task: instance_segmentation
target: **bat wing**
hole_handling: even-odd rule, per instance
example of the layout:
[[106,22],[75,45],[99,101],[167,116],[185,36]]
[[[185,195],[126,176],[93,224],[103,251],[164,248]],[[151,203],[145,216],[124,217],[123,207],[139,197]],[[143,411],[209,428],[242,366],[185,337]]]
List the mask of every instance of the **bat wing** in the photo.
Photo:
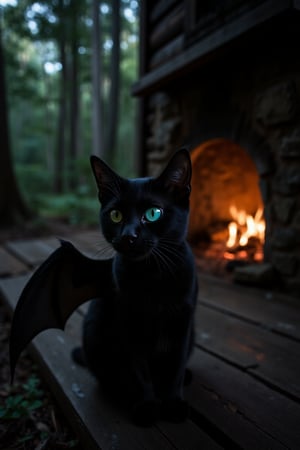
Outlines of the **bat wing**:
[[90,299],[104,296],[107,292],[111,293],[113,288],[112,275],[112,259],[102,260],[93,260],[83,255],[70,243],[66,241],[61,241],[61,246],[51,254],[48,258],[36,271],[23,289],[15,310],[12,323],[10,339],[10,355],[11,379],[13,379],[16,364],[21,353],[34,337],[44,330],[52,328],[64,329],[65,323],[75,309]]

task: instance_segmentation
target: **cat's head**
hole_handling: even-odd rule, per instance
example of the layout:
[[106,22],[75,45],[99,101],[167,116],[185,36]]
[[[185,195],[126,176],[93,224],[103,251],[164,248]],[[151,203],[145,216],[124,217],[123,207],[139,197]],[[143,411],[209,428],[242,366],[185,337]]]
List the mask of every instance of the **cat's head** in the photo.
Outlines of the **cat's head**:
[[103,233],[108,242],[112,244],[116,251],[134,260],[140,260],[152,254],[156,257],[160,253],[166,251],[170,253],[172,246],[176,245],[185,239],[188,219],[191,175],[191,162],[188,150],[183,149],[175,153],[162,173],[157,178],[148,178],[126,179],[115,173],[109,166],[96,156],[91,156],[91,163],[98,187],[98,194],[101,205],[100,219]]

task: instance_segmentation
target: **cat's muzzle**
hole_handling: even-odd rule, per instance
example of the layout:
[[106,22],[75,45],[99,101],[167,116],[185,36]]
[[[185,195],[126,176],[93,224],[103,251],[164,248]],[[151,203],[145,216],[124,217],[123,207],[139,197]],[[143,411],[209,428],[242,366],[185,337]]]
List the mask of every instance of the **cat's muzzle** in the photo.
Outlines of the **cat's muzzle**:
[[115,250],[125,256],[131,259],[136,260],[144,259],[149,253],[149,249],[147,249],[142,245],[140,240],[138,239],[138,235],[131,234],[129,235],[123,235],[120,237],[113,239],[112,244]]
[[129,234],[131,235],[122,235],[121,237],[115,238],[113,239],[112,244],[114,246],[115,250],[121,253],[130,253],[134,251],[137,246],[137,244],[138,236],[134,234]]

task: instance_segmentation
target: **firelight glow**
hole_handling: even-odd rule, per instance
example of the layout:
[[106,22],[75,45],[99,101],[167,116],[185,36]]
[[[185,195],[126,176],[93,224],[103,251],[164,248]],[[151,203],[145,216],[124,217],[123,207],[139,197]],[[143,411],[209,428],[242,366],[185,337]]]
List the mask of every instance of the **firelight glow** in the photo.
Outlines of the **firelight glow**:
[[229,235],[228,239],[226,243],[227,248],[232,248],[236,246],[244,247],[248,244],[249,238],[254,237],[258,238],[261,243],[265,242],[264,241],[265,233],[265,221],[263,218],[263,208],[259,207],[254,216],[248,214],[243,210],[238,210],[234,204],[230,208],[230,213],[233,219],[228,226],[228,231]]

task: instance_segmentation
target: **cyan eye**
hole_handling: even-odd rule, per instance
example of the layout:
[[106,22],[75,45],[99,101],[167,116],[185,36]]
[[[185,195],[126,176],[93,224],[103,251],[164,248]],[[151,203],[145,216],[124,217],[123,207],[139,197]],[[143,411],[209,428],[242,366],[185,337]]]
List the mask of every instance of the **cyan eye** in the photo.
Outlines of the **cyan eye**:
[[152,208],[147,209],[145,213],[145,217],[147,221],[152,222],[154,222],[160,219],[162,215],[162,211],[160,208],[154,207],[150,207]]
[[120,223],[122,221],[123,217],[122,213],[120,212],[122,211],[116,210],[112,210],[110,213],[110,217],[112,221],[112,222],[116,223]]

